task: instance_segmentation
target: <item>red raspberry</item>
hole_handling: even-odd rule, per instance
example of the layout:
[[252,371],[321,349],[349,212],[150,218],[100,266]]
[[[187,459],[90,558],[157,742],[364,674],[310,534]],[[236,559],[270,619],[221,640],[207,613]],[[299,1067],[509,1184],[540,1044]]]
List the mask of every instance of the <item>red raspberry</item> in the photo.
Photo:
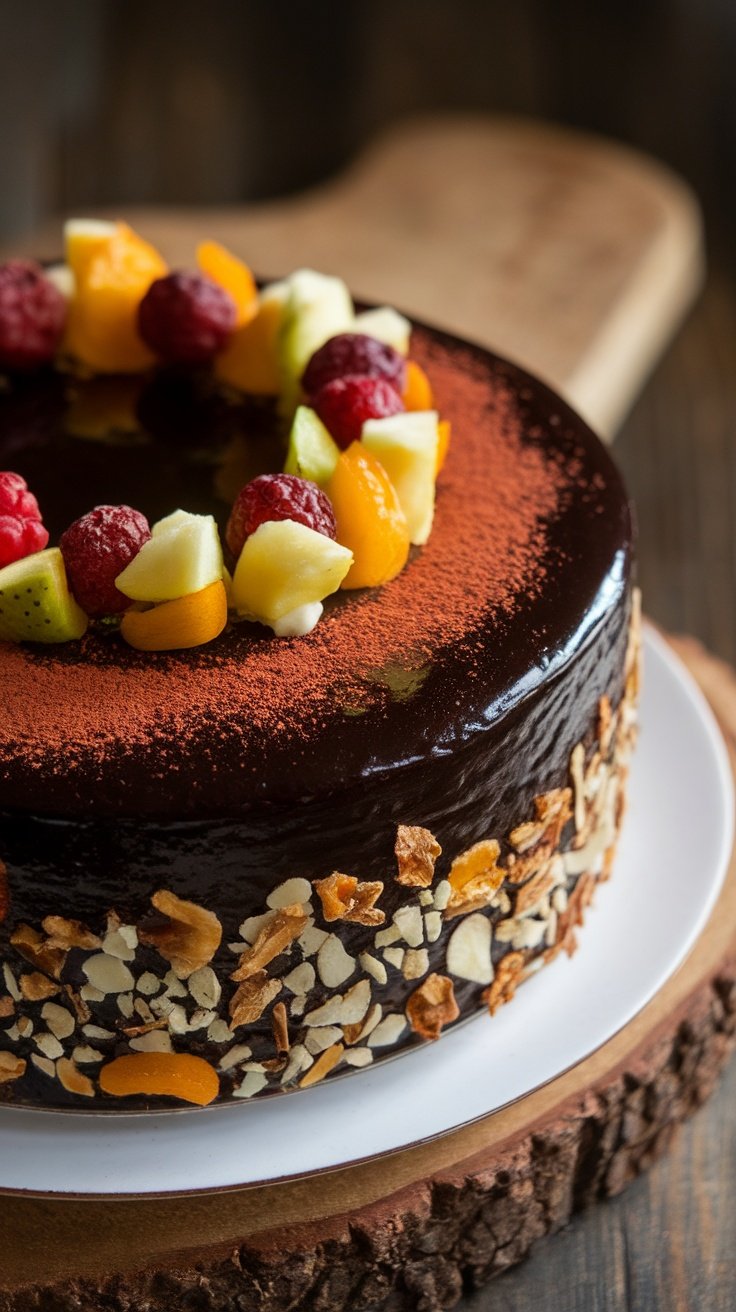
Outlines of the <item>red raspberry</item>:
[[132,603],[117,588],[113,582],[151,536],[148,522],[143,514],[126,505],[100,505],[77,520],[62,535],[59,544],[63,557],[71,590],[80,606],[89,616],[98,617],[115,614],[126,609]]
[[0,472],[0,568],[46,547],[49,537],[48,532],[42,524],[40,511],[35,497],[28,489],[25,480],[18,474],[11,472]]
[[314,409],[338,445],[345,448],[355,441],[360,440],[363,422],[370,419],[387,417],[404,411],[404,406],[400,396],[393,386],[384,379],[365,376],[346,376],[327,383],[311,401]]
[[399,394],[403,394],[406,378],[406,364],[404,358],[393,347],[365,334],[342,333],[331,338],[313,354],[302,377],[302,386],[307,395],[315,395],[328,383],[339,377],[354,376],[381,377],[391,383]]
[[59,290],[46,278],[40,265],[31,261],[13,260],[0,266],[0,367],[10,370],[28,370],[49,362],[55,355],[64,327],[66,316],[66,302]]
[[334,540],[336,536],[336,522],[331,502],[324,492],[314,483],[296,476],[282,473],[258,476],[242,488],[235,501],[226,530],[226,543],[234,559],[238,558],[246,539],[264,522],[289,519],[300,523]]
[[223,348],[236,325],[237,311],[233,299],[211,279],[201,274],[178,272],[154,281],[139,305],[137,322],[139,334],[152,351],[168,364],[194,365],[207,363]]

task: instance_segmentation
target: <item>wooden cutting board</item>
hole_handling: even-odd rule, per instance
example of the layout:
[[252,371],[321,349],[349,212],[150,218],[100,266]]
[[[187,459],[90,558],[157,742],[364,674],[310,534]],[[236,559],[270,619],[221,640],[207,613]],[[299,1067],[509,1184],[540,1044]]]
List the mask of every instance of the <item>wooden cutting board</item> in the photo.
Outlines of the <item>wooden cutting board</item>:
[[[0,1230],[0,1312],[52,1309],[167,1312],[174,1307],[260,1309],[369,1307],[390,1299],[392,1307],[448,1307],[462,1290],[521,1259],[536,1239],[562,1226],[575,1210],[619,1190],[666,1147],[678,1123],[706,1098],[736,1041],[736,861],[717,908],[688,960],[640,1016],[586,1062],[512,1107],[435,1142],[377,1161],[296,1182],[195,1198],[98,1202],[4,1197]],[[398,305],[516,358],[557,386],[600,429],[611,435],[699,286],[703,266],[698,208],[682,184],[656,164],[610,144],[529,123],[464,118],[410,123],[383,139],[340,179],[304,197],[245,209],[190,213],[126,209],[125,217],[161,246],[173,265],[191,263],[195,242],[204,235],[218,237],[267,275],[305,264],[342,273],[358,294]],[[736,682],[728,669],[688,642],[677,645],[726,727],[732,747],[736,740]],[[23,241],[23,249],[54,256],[60,247],[57,223]]]
[[[459,117],[417,120],[396,128],[377,142],[342,177],[302,196],[244,208],[192,211],[126,207],[124,217],[160,247],[173,266],[192,265],[197,241],[208,235],[224,242],[262,274],[276,276],[304,264],[345,277],[357,295],[390,303],[495,349],[551,382],[606,437],[615,430],[699,286],[702,274],[701,218],[692,194],[664,167],[621,146],[530,121]],[[56,258],[61,244],[58,220],[22,242],[22,250]]]

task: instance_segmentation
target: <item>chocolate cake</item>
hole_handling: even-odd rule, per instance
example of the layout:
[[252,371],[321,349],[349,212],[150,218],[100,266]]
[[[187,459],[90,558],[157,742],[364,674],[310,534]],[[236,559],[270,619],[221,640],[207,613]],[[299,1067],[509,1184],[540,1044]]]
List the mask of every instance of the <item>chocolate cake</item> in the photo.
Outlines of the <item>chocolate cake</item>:
[[[221,1102],[300,1090],[427,1042],[475,1013],[494,1014],[525,978],[564,951],[570,954],[597,881],[609,877],[623,809],[637,693],[638,613],[632,579],[632,523],[626,491],[608,454],[582,421],[549,389],[498,357],[439,332],[415,325],[411,353],[430,377],[438,410],[452,423],[453,441],[440,482],[432,538],[386,586],[332,596],[319,625],[307,636],[280,640],[258,625],[231,624],[217,640],[198,650],[156,654],[126,648],[113,626],[96,625],[79,641],[52,647],[0,644],[0,1100],[19,1105],[114,1111],[183,1105],[169,1086],[123,1096],[105,1073],[121,1054],[182,1053],[208,1065]],[[161,371],[150,377],[82,381],[51,371],[12,384],[0,396],[0,466],[22,473],[38,498],[53,542],[74,518],[98,503],[130,501],[153,519],[181,506],[225,520],[243,481],[284,461],[277,420],[269,404],[222,396],[204,374]],[[189,1085],[200,1077],[181,1062],[181,1098],[196,1102]],[[493,1022],[480,1020],[474,1041],[493,1044]]]

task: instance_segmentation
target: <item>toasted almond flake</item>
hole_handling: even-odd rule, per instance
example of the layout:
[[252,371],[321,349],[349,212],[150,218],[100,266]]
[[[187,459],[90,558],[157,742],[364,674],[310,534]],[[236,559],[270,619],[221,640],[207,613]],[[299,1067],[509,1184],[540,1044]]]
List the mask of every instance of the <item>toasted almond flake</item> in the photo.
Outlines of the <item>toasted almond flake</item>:
[[152,1014],[159,1018],[167,1018],[176,1004],[169,998],[164,995],[152,999],[151,1006],[151,1010]]
[[370,1035],[367,1041],[369,1048],[373,1048],[393,1045],[407,1028],[407,1023],[403,1014],[389,1014],[383,1018]]
[[191,1016],[189,1020],[189,1031],[193,1032],[208,1027],[216,1017],[217,1013],[211,1009],[203,1008],[197,1008]]
[[41,932],[26,924],[19,924],[10,937],[10,944],[24,959],[44,973],[58,979],[66,958],[66,951],[51,945],[49,940]]
[[442,850],[434,836],[428,829],[418,826],[398,825],[395,847],[398,870],[396,878],[399,883],[405,886],[426,888],[432,883],[436,861]]
[[87,1045],[78,1045],[73,1049],[72,1056],[72,1060],[79,1064],[93,1064],[103,1060],[103,1054]]
[[585,756],[585,749],[583,743],[579,743],[573,748],[570,759],[570,776],[573,782],[574,794],[574,815],[576,831],[580,832],[584,828],[586,815],[585,804],[585,782],[584,778]]
[[298,994],[293,997],[290,1004],[290,1014],[294,1017],[299,1017],[303,1015],[307,1004],[307,994]]
[[169,1033],[165,1030],[159,1029],[154,1029],[138,1037],[131,1039],[129,1045],[132,1050],[143,1052],[161,1052],[168,1053],[174,1051]]
[[138,979],[136,986],[137,991],[141,994],[149,997],[159,992],[163,982],[157,978],[152,972],[146,970]]
[[7,1019],[15,1014],[15,1002],[9,995],[0,996],[0,1018]]
[[420,906],[425,907],[432,907],[434,904],[434,896],[430,889],[422,889],[418,895],[418,901]]
[[30,1059],[34,1067],[53,1080],[56,1076],[56,1069],[54,1061],[44,1056],[32,1054]]
[[17,1022],[17,1028],[21,1037],[27,1038],[33,1033],[34,1027],[33,1022],[29,1016],[19,1016]]
[[116,1037],[113,1031],[97,1025],[93,1023],[83,1025],[83,1034],[88,1038],[101,1040],[112,1039]]
[[274,1006],[272,1014],[272,1023],[275,1047],[278,1053],[287,1054],[290,1048],[290,1044],[286,1008],[283,1002],[279,1002]]
[[418,948],[424,941],[424,927],[422,914],[420,908],[415,905],[399,907],[393,916],[393,922],[402,937],[411,948]]
[[568,895],[565,887],[558,887],[554,892],[551,900],[553,909],[560,915],[566,910],[568,902]]
[[396,968],[400,970],[402,967],[406,951],[403,947],[390,947],[385,949],[383,956],[385,961]]
[[335,1068],[341,1059],[345,1050],[342,1043],[336,1043],[322,1053],[313,1064],[311,1068],[303,1075],[299,1082],[299,1088],[305,1088],[321,1081]]
[[65,983],[63,986],[63,990],[72,1008],[77,1021],[80,1025],[86,1023],[91,1019],[91,1011],[87,1003],[82,1000],[71,984]]
[[118,1009],[124,1018],[131,1019],[135,1013],[134,1004],[134,999],[132,993],[125,993],[118,995],[117,1000]]
[[250,1059],[252,1055],[252,1050],[247,1044],[236,1044],[221,1057],[219,1064],[219,1069],[225,1071]]
[[15,1024],[4,1030],[4,1037],[12,1043],[16,1043],[20,1037],[19,1029],[17,1024]]
[[374,938],[374,945],[377,950],[398,942],[402,935],[400,930],[397,925],[393,924],[377,932]]
[[[255,941],[262,929],[274,919],[275,910],[271,910],[265,913],[247,918],[239,927],[239,932],[246,945],[252,945]],[[241,945],[231,945],[239,951],[243,951],[244,947]]]
[[312,889],[309,881],[303,878],[297,877],[286,881],[273,890],[267,898],[267,906],[272,909],[280,909],[295,904],[306,904],[311,901]]
[[219,920],[211,911],[192,902],[181,899],[170,890],[162,889],[154,893],[151,899],[152,907],[167,920],[164,924],[140,925],[138,931],[140,941],[155,948],[170,964],[175,974],[181,979],[186,979],[196,970],[209,963],[214,956],[221,942],[222,930]]
[[513,950],[534,949],[542,942],[546,928],[546,921],[539,920],[514,918],[499,922],[495,930],[497,941],[510,943]]
[[165,992],[168,997],[178,997],[183,998],[187,996],[187,988],[180,978],[176,975],[174,971],[170,969],[164,977]]
[[434,897],[434,908],[439,911],[444,911],[447,906],[451,896],[452,888],[449,880],[441,880],[436,887]]
[[154,1014],[146,1000],[137,996],[134,1000],[134,1011],[146,1024],[154,1020]]
[[89,1077],[79,1071],[73,1060],[61,1057],[56,1064],[56,1075],[63,1087],[72,1094],[84,1097],[95,1097],[95,1088]]
[[51,1002],[46,1002],[42,1008],[41,1015],[51,1033],[58,1039],[70,1037],[76,1027],[75,1018],[68,1009]]
[[239,1086],[233,1090],[233,1096],[239,1098],[249,1098],[256,1095],[265,1087],[268,1082],[268,1076],[264,1071],[250,1070],[246,1074],[243,1080]]
[[35,1045],[44,1056],[50,1059],[55,1059],[63,1056],[64,1049],[62,1045],[56,1037],[51,1033],[42,1031],[33,1035],[33,1041]]
[[409,949],[405,954],[402,966],[402,972],[405,979],[409,980],[421,978],[429,969],[429,956],[428,951],[424,948],[419,949]]
[[553,946],[556,942],[558,922],[558,915],[553,909],[550,913],[546,923],[546,928],[544,938],[545,943],[547,947]]
[[342,996],[338,995],[329,999],[320,1007],[305,1015],[305,1024],[309,1026],[335,1024],[342,1025],[355,1023],[363,1018],[369,1008],[371,995],[369,980],[360,980]]
[[268,1005],[272,1002],[281,990],[281,981],[267,978],[265,971],[261,971],[243,980],[230,1002],[229,1012],[232,1029],[244,1024],[251,1023],[259,1019]]
[[347,1065],[355,1067],[365,1067],[373,1062],[373,1053],[369,1047],[350,1048],[344,1052],[343,1060]]
[[443,919],[441,913],[435,909],[426,913],[425,918],[425,932],[428,943],[432,943],[438,940],[442,931]]
[[[297,994],[306,994],[313,988],[316,980],[315,970],[310,962],[303,962],[284,977],[283,982],[286,988],[291,992]],[[325,940],[329,937],[325,934]]]
[[[137,934],[134,926],[125,926],[107,933],[102,943],[102,948],[105,953],[127,962],[133,961],[136,955],[137,941]],[[134,943],[130,943],[130,935],[123,935],[123,928],[133,931]]]
[[189,976],[188,983],[189,992],[197,1004],[206,1009],[211,1009],[217,1006],[220,1000],[222,989],[213,969],[209,966],[205,966],[194,972]]
[[117,958],[102,953],[98,953],[90,957],[82,963],[82,969],[89,983],[104,995],[126,992],[134,987],[134,977],[126,964]]
[[281,1077],[281,1084],[285,1085],[293,1081],[302,1071],[306,1070],[312,1066],[314,1059],[305,1046],[301,1044],[294,1044],[291,1049],[287,1065]]
[[233,1037],[233,1032],[224,1020],[219,1018],[214,1020],[209,1027],[207,1036],[210,1042],[216,1044],[229,1043]]
[[337,988],[347,980],[354,973],[356,966],[355,959],[347,953],[340,940],[335,934],[330,934],[319,950],[317,957],[317,969],[322,983],[328,988]]
[[366,951],[360,954],[359,961],[362,968],[366,973],[370,975],[381,985],[385,985],[388,977],[385,965],[375,957]]
[[459,1009],[455,999],[453,986],[450,978],[435,973],[428,976],[410,996],[406,1005],[406,1016],[413,1030],[425,1039],[434,1040],[438,1039],[443,1027],[459,1017]]
[[289,904],[277,910],[272,920],[261,928],[252,946],[241,955],[237,967],[230,977],[237,982],[244,981],[259,973],[277,957],[288,950],[306,926],[306,916],[302,907],[297,904]]
[[89,983],[80,986],[79,995],[82,1001],[86,1003],[94,1003],[103,1001],[105,994],[98,988]]
[[38,1001],[52,997],[60,992],[60,985],[39,972],[32,972],[21,976],[19,981],[21,994],[28,1001]]
[[485,985],[489,985],[493,977],[493,968],[491,958],[491,948],[492,930],[488,917],[479,913],[474,913],[463,919],[453,931],[447,944],[446,965],[448,973],[462,979]]
[[524,968],[524,958],[522,953],[518,951],[512,951],[502,957],[495,967],[494,978],[489,988],[485,990],[482,996],[488,1006],[491,1017],[503,1005],[511,1000],[521,979]]
[[305,1046],[308,1052],[315,1056],[343,1038],[343,1031],[337,1026],[326,1026],[321,1028],[317,1027],[311,1029],[305,1039]]
[[[0,1052],[0,1084],[8,1083],[20,1078],[25,1074],[27,1064],[25,1060],[16,1056],[16,1055],[4,1050]],[[35,1056],[30,1059],[33,1061],[37,1060]]]
[[23,998],[15,976],[9,964],[6,961],[3,965],[3,976],[6,990],[15,1002],[20,1002]]
[[299,938],[298,943],[305,958],[313,956],[319,949],[327,937],[327,932],[311,924],[305,930]]
[[59,949],[65,952],[72,948],[91,950],[101,947],[101,939],[81,922],[54,915],[48,915],[42,922],[43,929],[48,938],[48,946],[54,949]]
[[344,1025],[342,1032],[342,1037],[347,1045],[352,1046],[364,1039],[376,1028],[382,1018],[383,1010],[381,1004],[375,1004],[369,1008],[364,1020],[352,1025]]
[[174,1034],[183,1035],[187,1033],[189,1029],[189,1021],[184,1007],[179,1004],[175,1004],[171,1008],[167,1015],[166,1020],[169,1031]]

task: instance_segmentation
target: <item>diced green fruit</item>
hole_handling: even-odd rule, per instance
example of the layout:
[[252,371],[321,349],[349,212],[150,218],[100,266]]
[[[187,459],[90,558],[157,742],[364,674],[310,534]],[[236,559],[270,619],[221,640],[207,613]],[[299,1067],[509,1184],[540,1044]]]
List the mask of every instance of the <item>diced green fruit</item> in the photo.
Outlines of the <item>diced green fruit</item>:
[[307,269],[300,269],[289,277],[289,296],[283,311],[278,340],[279,368],[281,380],[281,399],[284,413],[292,413],[298,401],[302,374],[313,353],[331,337],[351,329],[354,318],[353,305],[349,290],[343,280]]
[[395,489],[408,524],[411,544],[424,545],[430,535],[434,513],[436,468],[439,437],[437,411],[414,411],[365,422],[362,429],[362,443],[381,463]]
[[48,548],[0,569],[0,639],[15,642],[27,641],[49,643],[63,642],[81,638],[87,629],[88,619],[74,599],[69,589],[62,554],[58,548]]
[[408,355],[410,346],[411,322],[392,308],[384,306],[359,313],[355,316],[352,331],[370,336],[391,346],[401,354]]
[[213,516],[192,514],[179,510],[153,526],[151,537],[115,581],[119,590],[134,601],[157,602],[172,600],[200,591],[223,577],[223,556],[217,527]]
[[352,564],[352,552],[326,536],[292,520],[264,522],[246,539],[234,573],[232,591],[232,604],[241,615],[271,624],[298,608],[319,601],[337,590]]
[[323,488],[332,476],[339,457],[339,448],[314,410],[306,406],[298,406],[291,428],[284,472],[313,481]]

